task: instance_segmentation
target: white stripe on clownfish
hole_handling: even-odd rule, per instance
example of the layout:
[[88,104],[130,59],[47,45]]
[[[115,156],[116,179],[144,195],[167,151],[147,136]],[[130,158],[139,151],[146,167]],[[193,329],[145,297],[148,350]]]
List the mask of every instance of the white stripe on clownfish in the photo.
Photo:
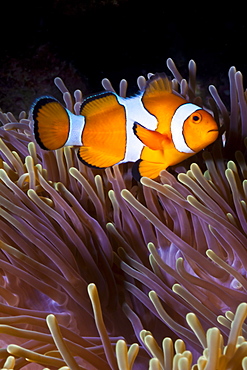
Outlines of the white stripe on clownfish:
[[[140,154],[142,150],[144,145],[137,137],[133,132],[133,128],[134,122],[139,121],[148,129],[155,130],[157,126],[157,119],[144,108],[141,98],[142,100],[142,93],[130,98],[125,98],[119,97],[116,93],[115,95],[120,105],[121,105],[125,108],[126,120],[126,147],[124,159],[118,163],[133,162],[140,158]],[[85,117],[81,115],[75,115],[67,110],[70,120],[70,129],[68,138],[65,144],[66,146],[73,145],[79,146],[83,145],[82,138],[82,133],[84,129],[85,123]]]
[[129,162],[133,162],[139,159],[142,150],[144,145],[134,133],[133,130],[133,126],[135,122],[141,122],[143,126],[150,130],[155,130],[157,127],[157,121],[156,117],[151,114],[147,111],[143,105],[142,100],[143,93],[142,93],[130,98],[124,98],[117,96],[119,104],[123,105],[125,109],[126,115],[126,136],[127,134],[126,143],[126,147],[125,156],[123,160],[119,163]]
[[200,107],[194,104],[190,103],[186,103],[184,104],[179,106],[176,111],[175,111],[171,121],[171,133],[173,142],[176,149],[180,152],[189,153],[194,154],[195,152],[190,148],[188,146],[184,137],[183,133],[183,129],[185,121],[188,117],[196,111],[201,109]]
[[84,129],[85,123],[85,117],[81,115],[76,115],[67,110],[67,112],[69,116],[70,122],[70,126],[68,138],[65,144],[65,146],[79,146],[83,145],[82,140],[82,133]]
[[123,98],[112,92],[99,93],[85,99],[81,106],[80,115],[75,115],[62,106],[54,97],[42,97],[33,104],[31,112],[33,117],[35,139],[42,149],[51,150],[70,145],[81,146],[78,150],[78,158],[87,165],[98,168],[105,168],[119,163],[136,161],[134,172],[136,178],[143,176],[154,178],[158,176],[160,171],[180,162],[211,144],[218,137],[218,127],[212,116],[200,107],[188,102],[181,97],[173,93],[169,79],[163,74],[157,74],[148,81],[143,91],[131,98]]

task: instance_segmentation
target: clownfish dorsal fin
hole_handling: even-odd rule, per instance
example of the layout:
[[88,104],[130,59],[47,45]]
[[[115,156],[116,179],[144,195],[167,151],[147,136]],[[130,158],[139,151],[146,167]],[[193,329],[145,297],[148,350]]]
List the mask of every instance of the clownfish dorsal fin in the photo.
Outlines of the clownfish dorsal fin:
[[[173,112],[184,100],[180,97],[176,95],[172,92],[172,88],[171,83],[167,76],[163,73],[153,75],[147,82],[144,90],[142,98],[141,98],[143,106],[149,113],[156,117],[158,123],[157,130],[164,132],[169,133],[170,127],[170,120],[172,116]],[[158,126],[162,123],[162,127]]]
[[170,143],[172,139],[168,137],[168,135],[163,134],[157,131],[150,130],[146,128],[140,124],[136,122],[135,122],[133,126],[133,130],[135,135],[142,141],[144,145],[148,146],[150,149],[155,150],[160,150],[164,149],[164,145]]
[[31,112],[34,124],[34,130],[35,138],[38,143],[42,149],[49,150],[54,150],[59,148],[63,146],[66,142],[69,134],[70,124],[70,120],[69,115],[66,109],[55,98],[48,96],[43,96],[35,101],[31,109]]
[[147,81],[146,86],[144,90],[144,97],[147,98],[155,98],[163,94],[172,93],[171,81],[169,79],[166,75],[165,73],[156,73]]
[[82,141],[83,145],[78,152],[79,159],[86,164],[93,167],[102,168],[110,167],[124,159],[126,147],[126,119],[125,108],[118,101],[116,94],[109,92],[105,92],[88,98],[82,103],[82,105],[79,113],[85,117],[85,125],[82,136]]

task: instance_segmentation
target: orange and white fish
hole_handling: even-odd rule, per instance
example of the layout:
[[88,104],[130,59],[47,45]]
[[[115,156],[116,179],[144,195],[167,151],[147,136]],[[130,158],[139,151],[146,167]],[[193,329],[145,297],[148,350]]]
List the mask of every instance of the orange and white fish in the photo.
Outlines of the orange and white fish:
[[124,98],[113,92],[103,92],[86,98],[82,103],[80,110],[80,115],[75,115],[61,105],[55,98],[47,96],[41,97],[34,103],[32,110],[35,138],[40,147],[47,150],[54,150],[64,146],[79,146],[78,155],[80,160],[85,164],[92,167],[103,168],[126,162],[135,162],[133,169],[133,175],[137,178],[144,176],[151,178],[157,178],[160,172],[170,166],[177,164],[200,151],[216,140],[218,133],[218,127],[212,116],[205,110],[198,106],[187,101],[173,92],[171,87],[171,83],[165,74],[155,74],[147,82],[145,89],[134,97]]

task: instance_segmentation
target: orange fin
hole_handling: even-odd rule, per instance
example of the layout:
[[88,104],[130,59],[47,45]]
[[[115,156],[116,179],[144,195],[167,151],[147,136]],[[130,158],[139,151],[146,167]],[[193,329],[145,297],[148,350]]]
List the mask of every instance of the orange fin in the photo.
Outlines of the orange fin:
[[150,130],[139,124],[140,123],[135,122],[133,126],[133,130],[136,136],[142,141],[144,145],[148,146],[150,149],[155,150],[161,150],[163,149],[164,141],[170,142],[172,140],[168,138],[168,136],[157,131]]
[[143,93],[142,100],[143,105],[146,110],[151,114],[156,117],[158,122],[157,129],[159,132],[163,132],[170,133],[170,122],[175,111],[179,105],[187,101],[174,94],[173,95],[171,83],[167,76],[163,73],[153,75],[147,82]]
[[121,105],[119,103],[115,94],[110,92],[106,92],[86,99],[82,104],[81,109],[81,113],[85,118],[85,125],[82,137],[83,147],[80,148],[78,154],[79,158],[85,163],[91,166],[101,168],[109,167],[119,162],[124,159],[126,147],[126,119],[125,108]]
[[141,177],[147,177],[153,179],[157,178],[159,175],[161,171],[165,169],[165,167],[164,163],[156,163],[143,160],[142,161],[141,159],[134,163],[132,170],[132,173],[134,178],[139,181]]
[[70,124],[69,116],[66,110],[54,97],[45,96],[36,100],[32,108],[32,115],[34,123],[34,130],[35,138],[38,143],[42,149],[50,150],[54,150],[59,148],[63,146],[66,142],[69,134],[69,130]]
[[144,97],[149,97],[154,98],[152,97],[160,96],[163,92],[163,94],[172,93],[172,89],[170,80],[168,78],[165,73],[157,73],[154,75],[147,81],[144,93]]
[[103,150],[97,150],[97,148],[84,146],[81,146],[78,151],[78,157],[81,161],[81,162],[90,167],[95,168],[103,169],[112,166],[117,163],[120,161],[116,162],[116,158],[106,152],[101,151]]

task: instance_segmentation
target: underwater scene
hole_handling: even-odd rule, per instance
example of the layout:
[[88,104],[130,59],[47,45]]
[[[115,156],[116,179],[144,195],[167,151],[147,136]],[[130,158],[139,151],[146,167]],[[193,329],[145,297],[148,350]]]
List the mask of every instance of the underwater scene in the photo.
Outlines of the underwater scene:
[[[182,39],[185,23],[178,22],[183,13],[165,22],[167,9],[154,3],[137,11],[125,0],[67,2],[53,0],[31,9],[33,15],[26,24],[16,8],[11,20],[21,32],[3,41],[0,63],[0,365],[1,370],[225,370],[247,369],[247,270],[246,264],[247,232],[247,120],[246,65],[236,47],[244,42],[241,36],[231,49],[231,39],[217,47],[213,40],[213,31],[204,17],[200,26],[205,40],[204,44],[194,40],[192,30]],[[245,22],[238,18],[237,26],[233,21],[219,24],[219,35],[230,35],[245,29]],[[80,39],[79,28],[91,31]],[[190,20],[196,21],[198,13],[191,10]],[[65,45],[64,38],[73,34],[72,42]],[[21,45],[18,38],[24,36],[26,41]],[[96,45],[89,56],[89,45]]]

